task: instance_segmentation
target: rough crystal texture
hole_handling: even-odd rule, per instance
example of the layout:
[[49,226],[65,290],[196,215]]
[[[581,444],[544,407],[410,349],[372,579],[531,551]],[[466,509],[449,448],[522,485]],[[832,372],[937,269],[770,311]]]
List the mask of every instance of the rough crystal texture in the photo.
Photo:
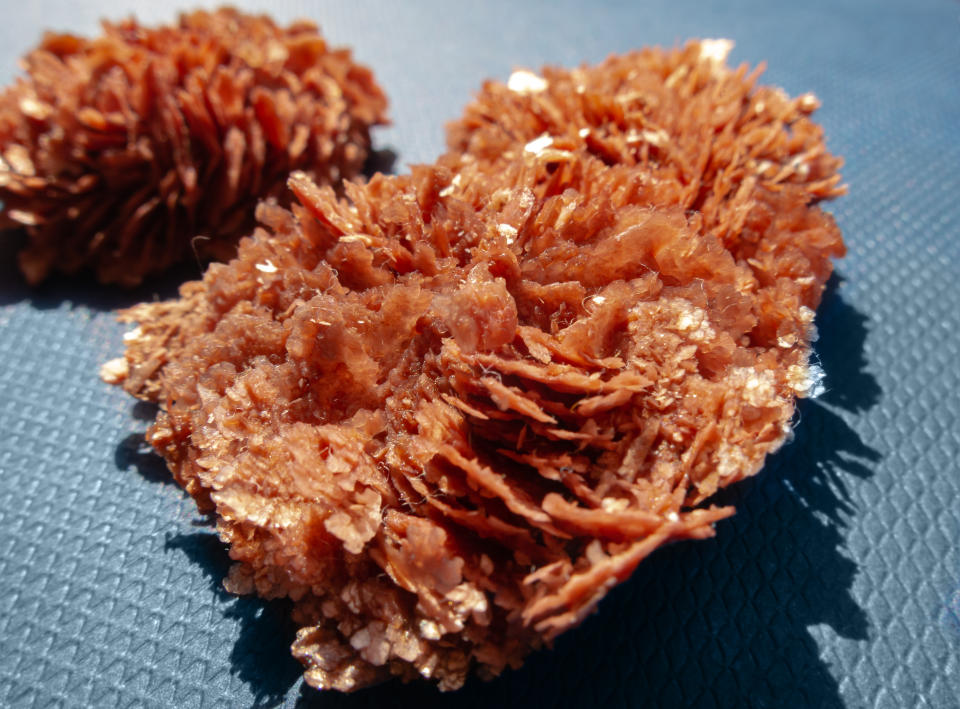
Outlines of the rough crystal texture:
[[49,34],[22,60],[26,75],[0,95],[0,227],[25,226],[30,239],[18,259],[28,281],[39,283],[53,271],[71,272],[90,267],[102,282],[131,286],[187,257],[225,259],[235,254],[237,240],[254,228],[253,209],[260,198],[283,195],[286,178],[292,169],[307,170],[319,182],[332,183],[358,174],[370,149],[369,127],[385,121],[386,99],[367,69],[354,63],[347,49],[330,49],[313,24],[303,21],[281,29],[268,18],[226,9],[182,15],[176,25],[145,29],[132,20],[103,26],[103,35],[90,40],[66,34]]
[[[581,620],[654,549],[673,540],[711,536],[713,523],[734,511],[704,504],[717,489],[754,473],[788,435],[796,397],[809,393],[813,311],[843,243],[833,220],[814,203],[836,193],[836,168],[808,114],[814,103],[760,88],[695,43],[681,51],[636,53],[573,72],[551,70],[487,87],[451,132],[452,153],[407,175],[346,184],[346,200],[297,173],[289,181],[297,200],[290,211],[265,202],[257,212],[263,226],[242,242],[236,260],[211,266],[202,281],[183,285],[180,300],[136,306],[124,316],[140,325],[128,335],[126,356],[104,374],[162,409],[147,436],[203,510],[212,511],[235,564],[226,583],[232,592],[292,597],[300,630],[293,648],[311,685],[349,691],[392,676],[434,678],[443,690],[459,687],[470,670],[490,678]],[[631,139],[631,130],[652,132],[657,142]]]

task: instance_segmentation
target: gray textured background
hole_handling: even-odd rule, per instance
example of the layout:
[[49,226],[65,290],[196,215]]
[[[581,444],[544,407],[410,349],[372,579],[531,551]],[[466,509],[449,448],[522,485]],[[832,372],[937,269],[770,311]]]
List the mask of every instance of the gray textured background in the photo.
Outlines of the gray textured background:
[[[700,36],[734,38],[733,62],[768,60],[765,82],[821,96],[830,149],[845,156],[850,195],[832,205],[851,250],[818,315],[829,393],[802,406],[796,440],[771,461],[762,475],[723,495],[741,510],[710,542],[680,544],[659,552],[601,605],[600,613],[516,672],[452,695],[437,695],[430,687],[389,685],[346,697],[300,688],[299,667],[286,652],[293,633],[281,604],[231,598],[218,589],[227,554],[159,463],[137,443],[149,412],[96,379],[98,364],[120,353],[122,329],[110,309],[173,291],[171,281],[121,295],[80,280],[26,289],[12,265],[15,241],[0,242],[0,707],[226,707],[265,706],[354,707],[415,702],[429,706],[476,706],[929,707],[960,707],[960,389],[956,364],[960,353],[960,4],[952,0],[912,2],[692,2],[423,3],[288,2],[257,5],[284,20],[303,14],[318,19],[334,43],[348,43],[377,73],[392,99],[393,127],[377,133],[378,144],[398,153],[397,167],[434,158],[443,148],[442,123],[454,117],[485,76],[505,78],[515,65],[573,64],[647,44],[669,44]],[[7,3],[0,29],[0,80],[14,76],[16,59],[48,27],[91,33],[100,14],[136,12],[147,22],[171,20],[174,9],[144,2],[84,3]]]

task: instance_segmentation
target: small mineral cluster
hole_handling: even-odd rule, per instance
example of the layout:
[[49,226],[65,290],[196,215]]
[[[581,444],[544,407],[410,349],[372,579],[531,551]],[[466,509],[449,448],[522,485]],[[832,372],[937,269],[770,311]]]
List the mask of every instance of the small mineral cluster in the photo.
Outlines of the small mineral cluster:
[[471,671],[492,678],[582,619],[653,550],[673,540],[711,536],[712,523],[734,512],[707,504],[716,490],[755,473],[787,436],[796,398],[808,395],[815,381],[809,361],[814,315],[834,257],[843,255],[842,235],[817,202],[839,194],[839,160],[826,152],[821,131],[809,118],[817,100],[754,86],[757,74],[724,65],[726,43],[704,41],[671,51],[649,50],[611,58],[599,66],[515,73],[506,84],[488,83],[449,132],[450,153],[412,173],[345,185],[345,198],[298,172],[288,182],[297,199],[289,209],[265,201],[256,211],[261,226],[241,242],[237,258],[182,286],[180,299],[136,306],[123,315],[138,326],[126,336],[126,355],[105,370],[105,377],[161,407],[147,437],[203,511],[210,511],[235,563],[226,582],[230,591],[293,599],[299,631],[293,650],[314,687],[353,690],[392,676],[434,678],[442,689],[456,689]]
[[103,26],[103,35],[90,40],[67,34],[49,34],[22,60],[26,75],[0,94],[0,227],[26,227],[28,241],[18,260],[28,282],[38,283],[54,271],[69,273],[90,268],[101,282],[132,286],[188,257],[224,259],[236,254],[236,242],[254,228],[253,210],[260,199],[285,196],[285,183],[291,170],[305,170],[319,183],[334,184],[359,173],[369,152],[371,126],[385,122],[386,98],[367,69],[353,62],[348,50],[330,48],[313,24],[303,21],[281,29],[268,18],[225,9],[184,14],[175,26],[142,27],[133,20]]

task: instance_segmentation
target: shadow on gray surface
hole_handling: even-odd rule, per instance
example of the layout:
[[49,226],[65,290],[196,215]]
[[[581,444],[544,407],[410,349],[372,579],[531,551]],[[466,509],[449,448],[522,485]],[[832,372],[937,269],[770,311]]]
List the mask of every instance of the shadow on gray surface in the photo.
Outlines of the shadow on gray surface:
[[265,601],[259,598],[234,596],[223,590],[222,581],[231,566],[225,546],[213,532],[197,533],[172,535],[167,538],[164,548],[179,550],[201,567],[209,578],[211,589],[220,599],[233,601],[225,614],[240,621],[240,633],[231,655],[232,671],[253,689],[255,696],[255,707],[271,707],[279,703],[302,673],[302,667],[289,653],[297,630],[290,620],[290,603],[283,600]]
[[[135,432],[129,434],[117,444],[114,453],[114,460],[118,469],[123,471],[134,468],[141,477],[150,482],[174,485],[176,484],[164,461],[148,443],[145,439],[144,432]],[[157,404],[145,401],[136,401],[131,408],[132,415],[137,421],[152,423],[159,409]]]
[[[462,691],[442,695],[425,681],[404,685],[394,681],[350,695],[316,691],[297,681],[301,669],[287,651],[294,634],[284,603],[238,598],[228,613],[241,621],[241,633],[231,656],[234,673],[251,687],[258,706],[295,703],[297,707],[349,708],[391,706],[444,707],[532,706],[779,707],[788,697],[792,707],[842,708],[837,680],[823,661],[809,627],[826,624],[842,637],[855,640],[867,639],[867,617],[849,592],[858,567],[843,553],[845,516],[853,512],[844,480],[867,477],[880,458],[829,404],[859,412],[876,405],[881,393],[876,380],[864,368],[862,353],[867,319],[841,299],[834,279],[827,290],[818,323],[823,337],[816,350],[827,372],[830,394],[821,401],[801,401],[794,441],[769,460],[763,474],[720,493],[714,502],[735,505],[739,514],[718,526],[718,537],[705,542],[681,543],[655,554],[601,604],[599,613],[559,639],[554,649],[532,654],[524,666],[488,683],[471,678]],[[227,598],[220,583],[230,563],[223,545],[210,533],[172,536],[166,548],[182,550],[209,575],[213,592]],[[118,464],[134,464],[147,479],[170,478],[161,461],[130,438],[118,447]]]
[[866,371],[866,361],[863,345],[866,339],[868,322],[867,317],[850,307],[836,294],[842,280],[835,274],[829,281],[823,302],[818,310],[816,323],[820,332],[825,334],[815,345],[815,352],[828,376],[826,393],[820,399],[825,402],[853,412],[864,412],[879,403],[881,391],[876,379]]
[[133,289],[124,289],[114,286],[99,284],[89,272],[70,276],[55,274],[42,283],[35,287],[28,284],[18,269],[16,255],[25,241],[25,233],[21,231],[2,231],[0,235],[0,306],[27,302],[32,306],[41,310],[55,309],[65,304],[75,307],[85,307],[99,312],[129,307],[139,302],[168,299],[176,296],[179,285],[188,280],[199,278],[203,268],[195,262],[182,264],[161,275],[151,279]]
[[26,283],[17,266],[16,256],[26,241],[26,233],[22,230],[0,230],[0,306],[18,302],[24,298],[23,294],[29,292],[29,287]]
[[386,147],[372,150],[364,165],[363,174],[369,178],[378,172],[388,175],[395,174],[395,167],[398,154],[391,148]]
[[115,449],[114,460],[119,470],[127,470],[133,466],[139,475],[149,482],[174,485],[175,482],[164,461],[145,440],[143,433],[131,433],[122,440]]

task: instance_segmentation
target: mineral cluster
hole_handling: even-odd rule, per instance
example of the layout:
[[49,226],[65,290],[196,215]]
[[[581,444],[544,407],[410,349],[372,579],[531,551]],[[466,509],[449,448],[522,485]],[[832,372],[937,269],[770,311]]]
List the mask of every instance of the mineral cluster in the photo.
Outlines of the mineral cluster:
[[253,211],[260,198],[283,197],[289,172],[304,169],[319,183],[333,184],[359,173],[370,149],[370,127],[385,122],[386,99],[368,70],[352,61],[349,50],[330,48],[315,26],[303,21],[281,29],[268,18],[226,9],[182,15],[176,25],[148,28],[131,21],[104,25],[102,35],[90,40],[67,34],[49,34],[22,61],[27,74],[0,94],[0,227],[26,227],[28,241],[18,260],[28,282],[39,283],[53,271],[92,270],[101,282],[131,286],[185,258],[227,259],[236,253],[236,242],[254,228]]
[[351,691],[392,676],[434,678],[442,689],[456,689],[471,671],[490,678],[580,621],[652,551],[673,540],[707,537],[732,508],[708,505],[716,490],[755,473],[788,436],[796,398],[808,395],[818,380],[810,363],[813,318],[834,258],[843,254],[842,235],[817,202],[839,194],[839,160],[826,152],[821,131],[809,118],[817,101],[755,86],[757,74],[724,65],[725,42],[703,41],[670,51],[649,50],[611,58],[598,66],[515,73],[506,84],[488,83],[449,132],[450,151],[435,164],[345,187],[345,199],[299,172],[288,180],[296,199],[290,209],[264,202],[257,210],[260,225],[230,263],[213,265],[176,300],[135,306],[123,316],[139,325],[127,335],[126,356],[106,366],[104,377],[161,406],[147,437],[203,511],[210,511],[235,563],[226,582],[233,592],[292,598],[299,633],[293,649],[313,686]]

